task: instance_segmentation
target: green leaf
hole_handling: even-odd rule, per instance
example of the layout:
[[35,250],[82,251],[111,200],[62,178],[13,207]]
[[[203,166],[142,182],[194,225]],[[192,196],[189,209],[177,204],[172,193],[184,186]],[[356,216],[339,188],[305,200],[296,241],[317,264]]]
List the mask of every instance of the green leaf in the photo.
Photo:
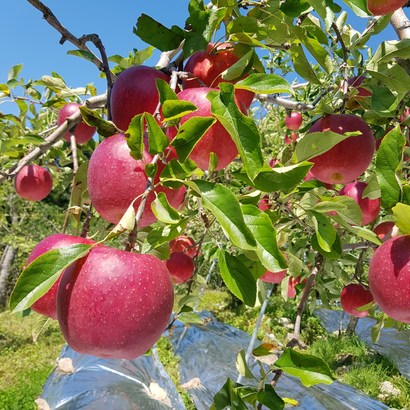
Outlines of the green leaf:
[[158,91],[160,99],[160,104],[163,105],[166,100],[178,100],[177,94],[175,92],[170,86],[169,83],[160,78],[156,78],[156,87]]
[[397,203],[392,209],[393,214],[394,218],[395,224],[400,230],[403,234],[410,234],[410,205],[408,205],[401,203]]
[[326,251],[319,245],[318,238],[316,234],[314,234],[311,239],[311,244],[312,248],[320,253],[320,254],[326,258],[330,259],[339,260],[343,252],[341,243],[340,238],[337,234],[335,240],[333,243],[330,251]]
[[280,10],[287,16],[294,18],[297,18],[311,7],[309,3],[307,1],[301,0],[285,0],[280,6]]
[[315,211],[323,213],[327,213],[332,211],[336,211],[341,218],[345,221],[350,224],[357,225],[361,225],[362,216],[362,212],[360,206],[351,198],[347,196],[324,197],[320,197],[322,202],[317,203],[312,209]]
[[77,260],[87,255],[93,245],[85,244],[77,244],[67,247],[63,247],[59,249],[53,249],[41,255],[28,265],[21,274],[10,297],[10,308],[14,313],[23,311],[28,308],[48,291],[57,280],[63,270]]
[[188,324],[196,324],[203,325],[204,322],[202,318],[197,314],[193,312],[184,312],[178,315],[178,320],[179,320],[184,323]]
[[283,167],[278,167],[272,168],[266,165],[261,170],[257,177],[252,182],[242,170],[234,173],[236,177],[259,190],[265,192],[281,191],[286,193],[292,191],[303,179],[311,167],[313,163],[305,162],[297,163],[299,164]]
[[247,410],[247,407],[240,396],[238,390],[239,384],[234,383],[229,377],[227,381],[224,385],[214,396],[214,401],[209,410],[223,410],[227,409],[234,410]]
[[214,215],[228,239],[236,246],[242,249],[255,250],[256,246],[256,242],[251,232],[245,222],[238,200],[231,190],[221,184],[214,184],[206,181],[196,180],[187,184],[195,189],[201,195],[204,207],[210,211]]
[[85,122],[92,127],[96,127],[98,134],[104,137],[109,137],[121,131],[111,122],[105,120],[94,110],[92,110],[84,106],[79,107],[82,116]]
[[8,76],[7,81],[17,80],[17,78],[19,75],[23,67],[23,64],[19,64],[17,65],[13,65],[15,66],[11,67],[8,73]]
[[173,140],[171,144],[176,150],[180,161],[184,162],[192,151],[197,143],[201,138],[216,121],[216,119],[212,117],[191,117],[185,122],[181,125],[176,136]]
[[336,239],[336,232],[329,220],[329,218],[322,214],[311,210],[308,214],[311,218],[315,229],[316,237],[318,243],[321,249],[325,251],[330,253],[332,249],[332,246]]
[[363,192],[362,197],[364,198],[375,199],[379,199],[381,196],[381,192],[379,184],[377,179],[377,175],[373,174],[368,181],[368,185],[367,186]]
[[277,244],[276,237],[276,231],[272,225],[270,218],[267,214],[259,210],[257,206],[248,204],[241,206],[245,221],[246,224],[252,233],[256,240],[257,245],[256,252],[261,262],[268,271],[275,272],[280,271],[287,268],[287,264]]
[[248,67],[252,66],[253,59],[255,54],[254,50],[250,50],[235,63],[227,69],[221,73],[221,77],[223,81],[231,81],[239,79],[246,72]]
[[382,243],[378,236],[372,231],[366,228],[358,226],[353,226],[348,223],[338,215],[334,217],[332,214],[332,219],[333,219],[340,225],[345,228],[350,232],[357,236],[376,244],[379,245]]
[[303,49],[302,45],[298,44],[293,44],[289,50],[296,73],[298,74],[306,80],[312,83],[312,84],[321,85],[321,81],[317,76],[315,71],[313,70],[312,65],[307,58]]
[[285,348],[280,358],[276,361],[274,365],[290,375],[298,377],[304,386],[310,387],[314,385],[322,383],[325,384],[331,384],[334,379],[328,365],[322,359],[312,355],[300,353],[290,348]]
[[134,229],[136,220],[136,214],[134,206],[136,199],[134,199],[125,212],[117,224],[108,234],[105,239],[106,240],[114,238],[121,234],[125,232],[130,232]]
[[256,300],[256,282],[250,270],[236,257],[222,250],[218,251],[218,257],[220,273],[225,284],[230,291],[233,294],[247,305],[254,307]]
[[367,0],[343,0],[354,12],[357,16],[362,17],[368,17],[371,13],[368,11],[367,6]]
[[189,113],[196,111],[197,109],[196,105],[188,101],[170,99],[172,100],[165,100],[162,106],[162,113],[164,117],[164,122],[174,121],[172,120],[178,119]]
[[159,226],[151,229],[147,235],[147,239],[144,243],[142,249],[142,253],[149,253],[153,249],[157,248],[165,243],[167,243],[179,236],[183,234],[184,230],[186,227],[188,220],[183,220],[177,225],[171,225]]
[[169,144],[169,140],[161,128],[156,120],[152,115],[148,113],[144,113],[144,117],[147,123],[148,137],[148,150],[150,154],[154,155],[163,152]]
[[[197,173],[198,169],[193,162],[189,160],[184,162],[183,164],[175,159],[173,159],[167,163],[160,176],[161,180],[167,179],[171,179],[184,180],[189,178],[194,175],[200,175]],[[202,171],[199,173],[202,174]]]
[[41,77],[41,80],[35,82],[36,85],[41,85],[49,88],[53,90],[57,90],[58,91],[62,89],[66,89],[67,87],[65,83],[61,78],[45,75]]
[[219,94],[211,91],[208,95],[208,98],[211,102],[211,111],[227,131],[235,143],[241,156],[246,171],[250,179],[254,179],[258,174],[264,163],[261,148],[261,136],[257,127],[253,119],[242,114],[238,108],[234,98],[234,86],[229,83],[220,83],[219,86],[221,90]]
[[258,391],[257,395],[257,399],[258,401],[269,409],[274,410],[280,410],[284,409],[285,403],[283,399],[277,394],[273,387],[269,384],[265,384],[263,390]]
[[165,194],[163,192],[159,192],[157,198],[152,202],[151,207],[153,212],[157,219],[164,223],[171,224],[178,224],[180,221],[180,216],[177,210],[170,205]]
[[243,377],[251,379],[255,379],[255,377],[249,368],[248,364],[247,364],[245,355],[245,351],[241,349],[238,353],[237,355],[235,364],[238,371]]
[[83,58],[91,62],[93,62],[95,61],[95,57],[93,54],[93,53],[83,50],[76,49],[78,50],[71,50],[67,51],[67,54],[76,56],[82,58]]
[[253,92],[262,94],[283,93],[293,93],[292,89],[289,83],[282,77],[278,75],[273,74],[257,73],[253,73],[248,76],[235,84],[235,89],[245,89]]
[[327,1],[323,0],[308,0],[311,5],[313,8],[325,23],[326,25],[326,29],[329,30],[331,26],[333,21],[335,20],[335,16],[333,12],[330,7],[327,7]]
[[137,21],[136,27],[134,27],[133,32],[145,42],[153,46],[161,51],[167,51],[177,49],[184,38],[184,32],[179,27],[175,26],[169,29],[146,14],[141,14]]
[[340,134],[330,131],[324,131],[322,132],[314,132],[306,134],[298,143],[295,151],[297,158],[299,162],[307,160],[322,154],[326,152],[339,143],[347,138],[352,137],[352,133]]
[[401,165],[403,148],[406,142],[406,141],[400,130],[399,126],[398,126],[386,134],[381,143],[376,158],[376,171],[377,177],[381,191],[381,203],[384,208],[390,209],[401,199],[401,186],[399,182],[397,173]]
[[128,128],[125,134],[126,140],[129,147],[131,156],[137,160],[141,160],[143,156],[144,146],[144,114],[138,114],[132,119]]

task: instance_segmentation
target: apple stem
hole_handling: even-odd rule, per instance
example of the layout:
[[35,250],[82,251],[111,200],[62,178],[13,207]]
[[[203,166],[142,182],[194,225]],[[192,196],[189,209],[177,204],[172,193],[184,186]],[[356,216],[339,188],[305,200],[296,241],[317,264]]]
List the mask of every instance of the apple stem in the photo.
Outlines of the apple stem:
[[[74,44],[78,48],[89,53],[90,61],[96,65],[100,71],[105,71],[103,61],[101,61],[81,39],[76,37],[68,30],[62,25],[54,14],[49,7],[45,6],[41,1],[37,0],[27,0],[31,5],[37,9],[43,14],[43,18],[55,29],[59,32],[62,36],[59,42],[60,44],[64,44],[66,40]],[[116,77],[109,69],[107,73],[107,79],[109,76],[112,82],[115,80]]]
[[[125,251],[132,252],[135,246],[137,238],[138,230],[138,224],[143,214],[146,204],[147,199],[149,194],[154,188],[153,177],[149,176],[147,179],[146,189],[145,190],[141,197],[141,201],[137,209],[135,220],[135,225],[133,230],[129,233],[127,241],[125,248]],[[156,164],[159,160],[159,156],[157,153],[153,158],[151,162],[152,165]]]
[[[82,118],[80,110],[66,119],[67,120],[46,138],[44,143],[36,147],[21,159],[4,174],[0,175],[0,183],[4,182],[7,179],[13,177],[26,165],[39,157],[45,153],[56,143],[63,138],[64,134],[72,129],[77,124],[81,121]],[[106,93],[98,96],[92,97],[86,101],[87,108],[97,108],[106,103],[107,97]]]

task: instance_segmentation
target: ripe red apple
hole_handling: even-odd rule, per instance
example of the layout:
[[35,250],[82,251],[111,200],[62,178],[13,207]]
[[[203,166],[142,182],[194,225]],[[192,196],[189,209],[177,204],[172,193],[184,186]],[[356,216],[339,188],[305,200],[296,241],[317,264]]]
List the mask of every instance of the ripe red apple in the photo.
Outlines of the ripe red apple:
[[391,237],[392,231],[395,225],[394,222],[390,221],[386,221],[378,224],[373,230],[379,238],[380,240],[384,241],[389,238]]
[[[74,129],[74,135],[78,144],[84,144],[90,140],[93,136],[97,128],[87,125],[84,121],[79,122]],[[58,126],[62,125],[65,121],[67,117],[69,117],[79,111],[80,104],[76,103],[68,103],[61,108],[58,114],[57,121]],[[70,132],[66,132],[63,138],[67,141],[70,141]]]
[[189,280],[192,276],[194,271],[194,263],[192,258],[185,253],[181,252],[174,252],[170,254],[170,258],[166,262],[166,266],[170,273],[172,278],[173,282],[179,284],[184,283]]
[[[196,164],[200,169],[207,170],[209,167],[210,155],[213,151],[218,157],[217,171],[223,169],[231,163],[238,154],[237,148],[234,142],[228,133],[218,120],[207,131],[196,145],[189,156]],[[193,117],[213,116],[211,112],[211,103],[206,97],[208,93],[215,89],[202,87],[200,88],[192,88],[181,91],[178,95],[178,99],[189,101],[196,105],[199,109],[182,117],[181,124]],[[167,128],[168,135],[171,139],[175,136],[176,132],[174,128]]]
[[195,244],[195,243],[194,239],[185,235],[182,235],[170,241],[170,251],[171,253],[178,252],[182,252],[188,255],[189,257],[194,258],[197,252],[198,248]]
[[269,202],[269,197],[268,195],[264,195],[258,202],[258,207],[261,211],[265,211],[271,209],[272,205]]
[[286,115],[285,122],[286,127],[290,130],[291,130],[295,131],[299,129],[303,121],[303,118],[300,112],[293,111],[289,114],[291,115]]
[[402,7],[407,3],[407,0],[391,0],[387,1],[383,0],[368,0],[367,3],[368,10],[374,15],[384,15],[389,14]]
[[298,134],[296,132],[292,132],[291,136],[290,137],[287,133],[285,136],[285,138],[284,140],[286,145],[288,145],[292,144],[292,142],[296,141],[298,137]]
[[401,322],[410,323],[410,235],[403,235],[389,239],[377,248],[370,261],[369,270],[369,285],[375,301],[379,306],[382,311],[392,318]]
[[[133,200],[146,190],[147,182],[147,176],[145,172],[145,166],[151,162],[152,156],[145,150],[141,160],[135,160],[130,154],[130,150],[123,134],[117,134],[104,140],[93,153],[90,159],[88,171],[88,191],[92,203],[99,214],[108,221],[115,224],[119,222]],[[184,198],[185,188],[173,189],[158,187],[155,191],[165,193],[170,204],[175,207],[180,206]],[[139,227],[145,227],[156,221],[150,205],[155,198],[154,192],[150,192],[147,199],[143,215],[139,222]],[[140,203],[140,198],[133,203],[136,210]],[[157,176],[163,166],[160,162]],[[158,176],[153,183],[158,183]]]
[[14,183],[17,195],[25,199],[32,201],[40,201],[49,195],[52,189],[53,181],[50,172],[45,168],[35,164],[24,166],[16,175]]
[[111,108],[112,120],[119,129],[126,131],[133,117],[138,114],[146,112],[154,114],[159,102],[159,95],[156,86],[156,79],[159,78],[167,82],[170,80],[169,76],[154,68],[141,65],[127,68],[117,78],[112,89],[110,98]]
[[164,263],[153,255],[132,253],[100,245],[92,249],[87,256],[67,269],[61,279],[57,297],[57,315],[64,338],[73,349],[80,353],[109,358],[133,359],[145,353],[157,341],[168,324],[173,306],[174,293],[170,275]]
[[351,283],[343,288],[341,292],[340,299],[343,310],[347,313],[356,317],[361,318],[368,316],[368,311],[360,311],[356,309],[367,304],[373,301],[373,296],[370,291],[362,286],[363,285]]
[[[194,78],[188,79],[183,81],[183,89],[194,88],[204,86],[216,88],[220,82],[224,81],[222,78],[222,73],[238,61],[239,57],[234,54],[233,44],[229,43],[220,43],[214,44],[210,43],[205,51],[197,51],[189,58],[185,66],[184,70],[193,74]],[[246,90],[239,89],[234,92],[237,98],[244,106],[247,110],[252,102],[255,94]],[[233,83],[235,81],[228,81]]]
[[274,284],[279,283],[283,280],[286,275],[287,270],[286,269],[278,272],[274,272],[266,271],[259,279],[265,282]]
[[341,189],[339,194],[342,195],[351,197],[358,204],[361,209],[362,213],[362,220],[361,225],[363,226],[368,224],[374,221],[378,216],[380,212],[380,199],[370,199],[366,197],[364,199],[362,196],[364,191],[368,184],[364,182],[353,182],[346,185]]
[[355,115],[341,114],[333,114],[321,118],[312,126],[309,132],[316,132],[331,131],[340,134],[359,131],[361,135],[352,136],[340,142],[326,152],[310,159],[309,161],[314,163],[311,172],[315,178],[322,182],[332,184],[346,184],[356,179],[367,169],[371,162],[375,148],[375,144],[374,137],[370,128],[361,118]]
[[[96,243],[90,239],[64,234],[54,234],[45,238],[37,244],[28,257],[26,265],[27,265],[44,253],[52,249],[57,249],[75,244],[91,244]],[[31,306],[32,309],[37,312],[53,319],[57,319],[56,307],[57,289],[64,271],[58,279],[48,291]]]

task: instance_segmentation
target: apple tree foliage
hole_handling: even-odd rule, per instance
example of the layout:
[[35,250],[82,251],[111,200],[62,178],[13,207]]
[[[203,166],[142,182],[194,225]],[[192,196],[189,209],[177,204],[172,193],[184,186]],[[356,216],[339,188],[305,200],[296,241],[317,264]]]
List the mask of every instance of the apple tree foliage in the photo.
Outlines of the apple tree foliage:
[[[277,272],[287,268],[287,275],[278,287],[287,299],[289,281],[298,277],[297,294],[301,308],[314,309],[318,299],[329,308],[340,302],[340,290],[350,282],[367,284],[367,266],[373,250],[382,242],[372,230],[374,224],[360,227],[361,209],[351,198],[337,195],[341,186],[330,187],[316,180],[306,178],[312,165],[309,160],[351,136],[328,132],[307,134],[310,126],[324,114],[356,114],[365,120],[381,143],[370,166],[360,179],[368,183],[364,195],[372,199],[380,198],[382,208],[377,222],[392,220],[402,234],[410,234],[409,132],[410,118],[403,114],[410,105],[410,38],[384,39],[375,49],[367,45],[372,36],[382,37],[392,15],[372,17],[363,0],[332,1],[316,0],[254,1],[216,0],[211,7],[198,0],[189,0],[185,27],[167,27],[144,13],[138,18],[133,32],[148,45],[146,49],[133,51],[126,57],[115,55],[109,57],[111,72],[117,75],[130,66],[141,64],[151,57],[154,49],[164,52],[180,48],[182,58],[172,70],[181,70],[181,61],[215,41],[230,41],[240,60],[224,72],[218,89],[208,95],[213,116],[221,122],[237,146],[239,157],[226,169],[215,171],[218,159],[213,155],[208,171],[200,170],[188,156],[198,141],[215,120],[209,117],[192,119],[182,125],[172,143],[178,157],[167,162],[159,177],[163,186],[186,186],[187,198],[184,207],[175,210],[160,193],[151,206],[159,222],[136,231],[135,210],[131,206],[115,228],[100,219],[88,201],[86,176],[88,161],[98,142],[119,131],[107,118],[106,100],[80,108],[84,121],[98,128],[98,138],[77,147],[78,171],[74,173],[71,145],[60,137],[50,142],[46,139],[55,131],[57,113],[66,102],[99,99],[92,83],[78,88],[71,88],[58,73],[53,72],[36,80],[23,80],[21,64],[11,67],[6,82],[0,84],[0,100],[15,103],[14,113],[0,112],[0,147],[1,181],[8,184],[19,161],[37,149],[35,161],[51,170],[55,189],[69,195],[64,227],[73,234],[80,234],[85,224],[94,238],[121,246],[130,232],[135,236],[138,252],[154,254],[164,260],[169,258],[169,241],[185,233],[194,237],[200,249],[195,259],[197,266],[192,281],[183,288],[187,296],[181,299],[179,310],[191,322],[199,319],[189,314],[195,299],[195,284],[201,285],[211,262],[217,259],[221,278],[229,290],[246,305],[253,306],[265,298],[269,286],[258,280],[266,271]],[[215,398],[214,408],[246,408],[245,402],[279,408],[285,404],[268,381],[273,372],[283,371],[299,377],[305,385],[332,381],[329,369],[315,358],[287,348],[266,374],[261,366],[262,382],[257,389],[228,380]],[[150,154],[160,157],[170,144],[165,127],[178,125],[183,115],[196,109],[194,104],[178,100],[174,88],[164,81],[157,81],[163,118],[159,124],[151,113],[136,115],[126,131],[128,143],[134,158],[141,158],[146,132]],[[39,258],[43,264],[53,265],[44,281],[32,280],[23,273],[11,298],[11,308],[23,312],[51,286],[63,268],[86,253],[81,247],[63,252],[50,251]],[[285,116],[292,110],[303,112],[303,123],[295,140],[286,142]],[[234,92],[242,89],[257,94],[248,115],[244,115],[235,104]],[[372,306],[369,313],[378,320],[375,337],[383,325],[402,327]],[[358,75],[366,77],[362,85],[371,94],[360,98],[358,89],[344,86],[348,79]],[[353,15],[367,20],[367,27],[361,32],[351,24]],[[93,61],[93,56],[87,51],[76,49],[68,53]],[[243,357],[238,356],[238,370],[252,378]],[[154,176],[159,168],[154,162],[146,167],[146,175]],[[262,211],[257,205],[262,198],[268,202],[268,209]],[[277,160],[274,167],[268,165],[271,159]]]

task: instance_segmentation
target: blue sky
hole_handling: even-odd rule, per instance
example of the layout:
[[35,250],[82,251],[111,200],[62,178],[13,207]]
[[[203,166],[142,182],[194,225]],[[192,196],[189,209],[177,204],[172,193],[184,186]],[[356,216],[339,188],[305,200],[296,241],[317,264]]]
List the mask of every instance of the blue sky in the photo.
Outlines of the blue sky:
[[[25,0],[1,0],[2,23],[0,27],[1,50],[0,55],[0,83],[6,81],[8,69],[14,64],[24,63],[22,75],[26,81],[30,78],[37,79],[53,70],[63,76],[69,86],[74,87],[84,86],[88,83],[94,83],[100,93],[105,90],[105,81],[100,79],[98,70],[94,65],[82,59],[66,54],[67,51],[76,48],[67,42],[63,45],[59,44],[60,34],[43,19],[41,13]],[[108,55],[118,54],[126,56],[132,48],[142,49],[147,46],[131,31],[138,17],[142,12],[168,26],[177,25],[183,28],[187,13],[188,0],[176,0],[126,1],[86,0],[78,1],[44,0],[60,21],[64,25],[76,36],[92,33],[98,33],[103,42]],[[396,39],[394,31],[389,28],[377,42],[389,39]],[[355,17],[349,24],[364,26],[367,20]],[[156,59],[150,62],[155,64]]]

